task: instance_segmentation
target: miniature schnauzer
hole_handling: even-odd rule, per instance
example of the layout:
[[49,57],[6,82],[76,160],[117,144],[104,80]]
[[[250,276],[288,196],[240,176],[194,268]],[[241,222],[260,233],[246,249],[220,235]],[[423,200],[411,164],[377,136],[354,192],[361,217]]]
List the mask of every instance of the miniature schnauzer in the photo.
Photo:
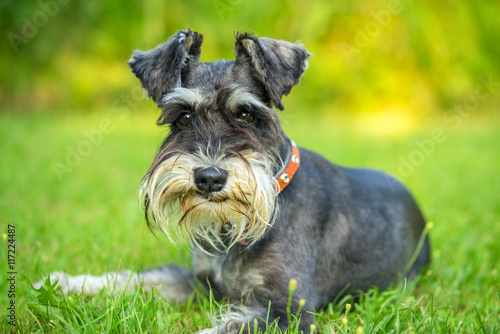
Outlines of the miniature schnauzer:
[[52,276],[65,291],[94,293],[109,284],[117,286],[156,286],[164,297],[183,302],[202,284],[211,290],[216,298],[227,298],[238,309],[199,333],[254,333],[255,327],[264,331],[271,324],[282,329],[288,328],[287,312],[290,280],[298,282],[291,303],[291,314],[300,313],[300,329],[308,334],[313,323],[312,311],[322,308],[339,296],[358,293],[376,287],[383,289],[403,277],[413,278],[430,260],[429,240],[424,233],[425,220],[415,201],[404,186],[386,174],[374,170],[345,168],[333,164],[317,154],[297,146],[283,132],[275,108],[283,110],[282,98],[296,85],[307,67],[310,54],[302,45],[240,33],[235,34],[234,61],[222,60],[204,63],[199,61],[203,36],[189,29],[176,33],[169,41],[149,51],[136,51],[128,63],[146,91],[162,111],[156,124],[169,127],[170,131],[143,180],[140,194],[149,228],[158,228],[170,237],[176,232],[189,237],[192,247],[192,269],[169,265],[137,273],[126,271],[115,274],[71,276],[61,273]]

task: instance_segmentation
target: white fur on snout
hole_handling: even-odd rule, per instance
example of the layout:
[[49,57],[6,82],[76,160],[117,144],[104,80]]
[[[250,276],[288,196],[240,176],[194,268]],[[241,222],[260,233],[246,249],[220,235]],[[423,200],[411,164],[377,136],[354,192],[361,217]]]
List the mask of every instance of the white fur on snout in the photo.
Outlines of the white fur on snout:
[[[197,239],[202,239],[210,243],[215,249],[226,250],[235,245],[238,241],[245,240],[250,244],[260,239],[272,223],[276,207],[276,198],[278,191],[276,181],[271,172],[271,163],[262,155],[254,152],[242,153],[242,158],[221,156],[213,158],[201,151],[199,155],[180,153],[164,161],[151,173],[146,176],[142,185],[140,197],[148,196],[150,204],[149,209],[157,225],[165,234],[171,238],[172,230],[187,232],[194,244]],[[212,194],[212,199],[200,196],[194,183],[193,171],[198,168],[204,168],[214,166],[228,172],[228,178],[222,191]],[[225,231],[231,235],[233,241],[229,246],[224,243],[220,231]]]

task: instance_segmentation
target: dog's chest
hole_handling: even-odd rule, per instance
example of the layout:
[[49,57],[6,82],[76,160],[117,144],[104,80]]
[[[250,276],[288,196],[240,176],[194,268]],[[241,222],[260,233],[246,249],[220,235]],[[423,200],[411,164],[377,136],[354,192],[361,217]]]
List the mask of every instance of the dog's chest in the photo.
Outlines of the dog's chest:
[[264,277],[258,269],[248,264],[245,256],[234,255],[226,255],[217,257],[195,252],[192,260],[194,274],[198,277],[208,277],[211,281],[211,285],[215,287],[231,300],[240,300],[250,295],[253,290],[264,285]]

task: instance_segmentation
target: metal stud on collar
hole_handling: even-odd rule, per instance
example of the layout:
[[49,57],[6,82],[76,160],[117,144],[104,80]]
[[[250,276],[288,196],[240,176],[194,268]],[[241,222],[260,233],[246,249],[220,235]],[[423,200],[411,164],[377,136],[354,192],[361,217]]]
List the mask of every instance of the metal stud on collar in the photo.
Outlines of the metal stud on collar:
[[290,182],[290,177],[288,173],[283,173],[280,177],[281,181],[286,184]]

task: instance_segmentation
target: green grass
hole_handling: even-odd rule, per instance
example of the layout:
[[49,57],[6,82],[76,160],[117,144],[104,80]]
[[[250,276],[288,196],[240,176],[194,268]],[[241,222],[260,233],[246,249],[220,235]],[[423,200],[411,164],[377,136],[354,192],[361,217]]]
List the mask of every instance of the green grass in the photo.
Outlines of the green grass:
[[[178,305],[160,299],[153,293],[140,291],[132,295],[104,291],[94,297],[59,295],[49,285],[36,292],[28,283],[40,279],[42,274],[63,270],[72,274],[90,272],[94,274],[125,269],[140,270],[168,262],[189,263],[190,258],[188,248],[180,242],[176,248],[162,235],[153,236],[146,227],[137,203],[138,184],[153,157],[164,132],[154,126],[154,113],[145,111],[124,114],[110,113],[82,115],[34,114],[0,114],[0,220],[2,229],[0,269],[0,303],[2,316],[7,313],[9,285],[7,281],[7,224],[15,225],[16,260],[16,327],[9,326],[5,317],[1,319],[0,332],[66,333],[70,332],[101,333],[191,333],[211,325],[207,314],[216,314],[228,306],[205,298]],[[454,130],[444,119],[436,118],[414,126],[413,130],[386,136],[362,131],[355,121],[346,117],[288,114],[283,112],[285,130],[300,145],[313,149],[339,164],[350,166],[371,166],[398,175],[411,189],[434,227],[430,232],[433,250],[432,264],[429,271],[415,283],[403,284],[383,292],[373,290],[363,295],[358,304],[348,297],[316,314],[317,330],[323,333],[449,333],[500,333],[500,327],[500,242],[500,186],[498,172],[500,165],[500,117],[494,116],[469,118]],[[401,157],[407,159],[420,149],[417,143],[429,139],[436,128],[444,130],[447,139],[434,146],[410,175],[400,175]],[[87,148],[86,156],[59,177],[54,170],[54,163],[65,163],[69,150],[78,148]],[[110,120],[114,127],[93,144],[85,147],[85,132],[98,129],[103,118]]]

